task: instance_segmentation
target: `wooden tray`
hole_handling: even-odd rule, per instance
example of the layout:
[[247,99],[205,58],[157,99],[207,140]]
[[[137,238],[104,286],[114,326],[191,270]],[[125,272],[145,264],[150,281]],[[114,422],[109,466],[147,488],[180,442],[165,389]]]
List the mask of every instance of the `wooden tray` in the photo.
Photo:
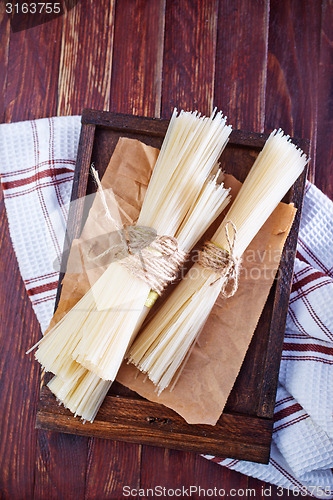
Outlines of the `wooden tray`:
[[[305,171],[286,196],[284,201],[293,202],[298,209],[297,215],[283,252],[278,278],[273,285],[240,372],[221,418],[215,426],[187,424],[183,418],[165,406],[150,402],[117,383],[113,384],[94,422],[84,424],[67,410],[59,405],[47,387],[43,384],[36,424],[37,428],[89,436],[94,436],[191,451],[264,463],[268,463],[273,423],[273,414],[288,303],[291,285],[295,252],[306,176]],[[76,207],[70,211],[68,223],[68,237],[72,240],[80,235],[84,223],[82,219],[85,195],[95,191],[95,187],[89,175],[89,169],[92,161],[102,177],[119,137],[124,136],[138,139],[151,146],[160,147],[168,124],[168,120],[152,119],[84,109],[82,117],[82,127],[72,194],[72,200],[83,199],[71,205]],[[240,181],[244,180],[267,136],[262,134],[250,133],[234,130],[221,159],[222,166],[227,173],[233,173]],[[310,142],[304,140],[294,140],[307,154]],[[57,299],[57,304],[62,290],[59,285]]]

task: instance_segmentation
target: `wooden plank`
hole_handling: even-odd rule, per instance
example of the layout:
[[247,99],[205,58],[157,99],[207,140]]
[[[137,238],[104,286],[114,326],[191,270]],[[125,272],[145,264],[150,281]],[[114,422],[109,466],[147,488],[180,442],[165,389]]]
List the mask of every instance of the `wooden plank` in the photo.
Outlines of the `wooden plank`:
[[[153,443],[159,446],[166,446],[215,454],[221,454],[261,461],[267,461],[269,449],[272,421],[254,418],[253,420],[259,428],[249,424],[248,417],[238,416],[225,412],[221,420],[221,429],[215,434],[217,427],[206,429],[199,429],[197,433],[195,428],[177,420],[173,425],[171,433],[165,425],[170,423],[171,419],[162,417],[158,412],[162,410],[156,405],[157,414],[151,415],[151,407],[147,410],[146,404],[156,406],[146,401],[132,400],[125,395],[108,395],[93,425],[84,425],[63,409],[59,408],[51,394],[47,399],[44,392],[38,419],[38,425],[45,429],[61,430],[67,432],[145,443]],[[106,114],[86,112],[84,116],[84,129],[96,125],[98,116],[102,118],[100,127],[96,126],[95,139],[99,138],[92,148],[91,137],[88,133],[88,150],[98,152],[99,158],[96,164],[103,170],[107,164],[115,142],[112,136],[127,135],[135,137],[135,132],[149,144],[159,145],[168,122],[164,120],[158,121],[153,120],[155,133],[150,137],[147,119],[133,116],[122,117],[115,115],[114,127]],[[246,168],[249,169],[260,145],[264,142],[264,136],[260,135],[256,137],[251,134],[238,132],[235,136],[242,139],[242,145],[237,147],[234,138],[227,148],[232,158],[239,153],[242,160],[234,163],[243,178]],[[101,473],[97,467],[98,460],[91,459],[92,467],[88,470],[92,478]],[[90,163],[89,154],[84,154],[84,165],[87,170]],[[237,428],[238,436],[230,431]],[[98,458],[98,444],[94,452]],[[258,435],[264,438],[264,442],[260,442]],[[113,448],[115,443],[105,445]],[[90,484],[95,484],[96,480],[91,479]],[[149,418],[148,425],[143,417]],[[253,140],[252,150],[249,146]],[[93,125],[89,125],[90,118]]]
[[89,440],[89,445],[88,460],[86,476],[86,481],[85,500],[123,498],[123,487],[127,486],[131,488],[139,488],[140,480],[141,446],[120,442],[113,442],[98,438]]
[[[23,496],[27,498],[31,497],[30,493],[31,483],[30,484],[31,476],[31,472],[29,468],[29,460],[27,457],[26,453],[22,454],[22,448],[23,446],[26,450],[25,445],[21,440],[19,444],[21,449],[20,451],[21,455],[20,459],[14,458],[12,454],[10,459],[9,457],[10,453],[10,449],[7,445],[6,452],[7,458],[2,454],[1,468],[4,463],[6,468],[2,468],[2,482],[1,487],[3,487],[4,481],[5,477],[7,482],[8,487],[2,490],[2,495],[5,497],[15,498],[19,496]],[[196,475],[196,471],[201,469],[193,469],[193,462],[184,458],[189,454],[181,452],[167,452],[169,459],[165,462],[169,467],[169,471],[165,469],[159,477],[166,477],[166,480],[172,481],[172,477],[179,468],[179,470],[183,469],[184,471],[184,466],[182,462],[183,458],[185,460],[186,474],[188,478],[192,477],[193,478],[200,477]],[[13,115],[14,119],[22,119],[28,116],[36,117],[43,115],[42,108],[47,110],[47,104],[50,104],[51,100],[47,101],[44,99],[35,99],[30,106],[29,103],[31,101],[26,101],[19,96],[21,95],[16,95],[16,92],[11,90],[11,96],[19,100],[21,104],[20,109],[17,109]],[[17,316],[21,314],[25,314],[25,319],[29,327],[30,321],[29,316],[30,312],[26,313],[24,309],[26,305],[22,305],[24,301],[25,293],[21,283],[21,286],[18,286],[16,290],[18,299],[15,298],[15,300],[21,301],[21,306],[18,301],[18,305],[11,308],[13,309],[9,313]],[[16,70],[12,72],[13,77],[17,79],[22,78],[29,83],[29,79],[27,74],[31,69],[29,65],[25,65],[25,75],[20,71],[20,67],[22,67],[24,62],[23,59],[21,62],[16,59],[12,57],[12,63],[17,63]],[[207,463],[207,469],[205,473],[205,480],[202,476],[202,481],[210,482],[211,474],[211,470],[216,469],[221,476],[225,474],[222,469],[215,465],[204,461],[203,459],[197,458],[206,464]],[[2,426],[1,431],[10,432],[14,435],[14,440],[18,441],[22,439],[22,436],[17,436],[16,428],[15,430],[14,427],[10,427],[3,428]],[[145,470],[148,474],[158,467],[162,462],[148,462]],[[327,182],[328,175],[324,169],[323,174],[319,176],[320,180],[324,188]],[[56,497],[55,491],[57,490],[59,492],[59,496],[65,496],[65,488],[61,487],[61,488],[54,490],[49,487],[49,492],[53,492]],[[57,456],[57,467],[62,470],[62,461],[60,452]],[[70,468],[71,470],[75,469],[74,461],[68,461],[64,465],[65,468],[70,464]],[[68,440],[68,445],[64,448],[62,450],[63,453],[67,453],[70,447],[70,443],[69,436],[65,436]],[[45,71],[45,67],[48,72],[51,67],[52,69],[52,62],[51,62],[41,66]],[[50,475],[50,482],[54,479],[52,471],[52,468],[50,468],[44,472]],[[7,255],[9,249],[10,252],[11,245],[9,244],[2,253],[3,256]],[[122,468],[126,470],[125,456],[120,462]],[[70,479],[71,475],[69,472],[68,475],[64,473],[63,480],[65,481]],[[325,140],[322,141],[323,146],[327,148],[326,154],[330,154],[327,145],[328,141],[326,139],[326,143],[324,146]],[[14,278],[16,271],[12,272],[10,267],[6,269]],[[23,462],[26,469],[26,477],[23,476],[22,472]],[[324,107],[327,105],[327,97],[325,101],[323,98],[323,110],[328,109]],[[77,481],[77,486],[83,481],[81,474],[79,474],[80,479]],[[14,325],[17,328],[16,322],[12,324],[8,319],[8,323],[13,329]],[[119,456],[119,451],[114,447],[115,457]],[[73,484],[69,486],[69,491],[74,491],[74,480]],[[112,488],[108,489],[108,497],[112,496]],[[9,314],[7,310],[3,309],[4,318]],[[225,30],[228,23],[228,19],[225,19],[226,23],[222,30]],[[149,460],[149,454],[145,454],[145,460]],[[52,34],[48,31],[51,40],[54,41]],[[37,48],[39,40],[36,40],[34,46]],[[232,473],[234,478],[240,476],[236,473]],[[29,91],[33,90],[34,93],[35,91],[33,84],[29,90]],[[29,427],[25,427],[24,432],[29,432]],[[164,453],[164,450],[157,449],[157,453],[158,452]],[[21,89],[19,83],[17,83],[17,90]],[[323,169],[326,168],[324,165],[327,165],[327,161],[323,163]],[[34,84],[33,78],[30,78],[30,83]],[[77,65],[83,64],[78,59]],[[1,412],[1,415],[8,415],[8,413]],[[56,444],[60,451],[61,449],[61,445]],[[94,442],[94,440],[90,440],[89,446]],[[169,111],[165,113],[165,116],[169,116]],[[329,5],[329,3],[324,1],[324,5]],[[228,484],[228,478],[225,478],[226,484]],[[106,452],[113,452],[109,448]],[[277,489],[273,489],[273,497],[276,490]],[[91,483],[91,491],[93,491],[92,486],[92,482],[90,479]],[[17,373],[16,370],[13,370],[13,374]],[[9,443],[9,437],[6,441],[7,444]],[[231,13],[231,19],[233,19],[233,13]],[[101,468],[102,466],[102,462],[99,462]],[[13,411],[13,418],[16,418]],[[154,463],[154,467],[151,466],[151,463]],[[290,497],[289,493],[285,498]],[[26,36],[22,36],[23,41]],[[4,342],[8,342],[7,337]],[[6,369],[8,364],[8,360],[6,363]],[[20,469],[21,473],[16,472]],[[79,499],[80,494],[76,495]],[[30,57],[29,62],[33,59]],[[182,71],[186,72],[186,68]],[[33,67],[33,71],[37,70]],[[48,25],[49,30],[51,25]],[[2,304],[5,304],[5,302],[2,301]],[[22,373],[21,368],[19,373]],[[38,492],[42,491],[39,488]],[[326,89],[329,90],[327,86],[326,85]],[[6,302],[8,305],[7,299],[6,297]],[[95,106],[93,103],[90,105]],[[7,264],[8,260],[4,263]],[[108,453],[105,454],[109,457]],[[221,5],[224,2],[220,2]],[[49,110],[48,113],[52,113]],[[9,120],[11,115],[9,114]],[[325,131],[323,128],[323,134]],[[14,329],[10,330],[14,332]],[[144,450],[147,447],[143,447]],[[157,455],[151,455],[152,457]],[[20,487],[18,490],[18,484]],[[307,34],[303,36],[308,36]],[[314,69],[316,66],[314,64]],[[51,452],[52,457],[53,452]],[[94,453],[94,454],[96,458],[96,454]],[[324,35],[327,37],[327,34]],[[118,109],[121,111],[121,108]],[[327,93],[324,95],[328,95]],[[15,103],[13,106],[15,107]],[[3,323],[5,326],[7,325]],[[113,496],[117,496],[116,494]],[[48,488],[47,486],[44,487]],[[229,20],[230,23],[230,17]],[[30,376],[30,370],[29,373]],[[132,463],[132,457],[131,460]],[[200,480],[201,483],[201,477]]]
[[[107,0],[97,5],[93,2],[80,2],[63,17],[61,40],[61,53],[59,77],[55,78],[55,83],[59,88],[53,93],[58,96],[57,111],[58,115],[81,113],[84,106],[91,106],[100,109],[108,109],[109,103],[113,36],[114,4],[113,0]],[[35,498],[84,498],[88,454],[94,444],[94,440],[88,438],[45,432],[39,432],[38,437],[38,443],[35,485]],[[88,170],[84,167],[85,176],[78,175],[74,182],[74,196],[82,196],[86,189]],[[71,219],[68,231],[75,231],[77,221]],[[88,136],[94,133],[93,125],[87,132]],[[97,40],[104,43],[103,51]]]
[[4,98],[6,90],[7,80],[8,58],[9,51],[10,31],[10,25],[9,18],[5,11],[4,5],[1,5],[0,12],[0,65],[1,69],[0,76],[0,90],[2,98],[0,101],[0,123],[4,122],[5,118],[5,103]]
[[333,132],[333,113],[332,90],[333,52],[333,3],[329,0],[324,0],[323,2],[319,69],[318,102],[318,124],[317,147],[315,177],[315,182],[318,187],[333,200],[333,144],[332,140]]
[[[101,109],[108,109],[111,67],[113,35],[114,1],[105,0],[97,5],[93,2],[80,2],[62,17],[60,69],[54,80],[55,87],[53,95],[58,96],[57,111],[58,115],[81,113],[82,108],[89,105]],[[39,434],[36,461],[35,498],[80,498],[84,497],[88,449],[92,442],[87,438],[43,432]],[[85,176],[79,176],[75,179],[74,188],[75,194],[79,196],[85,191],[88,171],[85,167]],[[71,219],[69,230],[74,231],[76,221]],[[100,49],[101,40],[104,44],[104,49]]]
[[270,8],[270,25],[268,51],[265,121],[265,129],[270,130],[280,127],[288,134],[311,140],[310,156],[312,160],[310,164],[309,177],[313,179],[316,160],[317,106],[318,68],[320,41],[319,37],[321,21],[321,1],[305,2],[301,0],[287,0],[283,2],[272,0]]
[[[186,498],[186,493],[193,499],[203,499],[203,492],[199,493],[199,487],[213,490],[217,488],[217,493],[210,496],[213,498],[223,498],[229,496],[230,491],[233,487],[237,490],[246,489],[248,481],[247,477],[223,467],[223,468],[214,463],[203,458],[199,455],[172,450],[156,448],[144,446],[142,456],[142,463],[146,463],[147,467],[143,468],[141,476],[141,483],[144,487],[154,489],[157,485],[167,489],[180,490],[182,493],[180,498]],[[154,467],[148,467],[149,463],[154,465]],[[225,495],[223,495],[223,490],[225,490]],[[243,498],[248,498],[245,494]]]
[[[66,241],[72,242],[73,239],[79,237],[82,229],[82,218],[84,207],[84,197],[87,190],[87,186],[90,166],[90,162],[95,132],[95,126],[93,125],[82,126],[80,137],[79,146],[79,152],[76,163],[78,167],[75,171],[71,197],[71,201],[76,200],[77,208],[76,213],[70,212],[67,223],[66,234]],[[62,287],[62,282],[65,273],[61,270],[59,277],[59,284],[57,289],[56,302],[56,308],[60,298]],[[62,256],[61,269],[62,270],[66,269],[68,253],[64,252]],[[82,153],[83,144],[85,144],[84,152]]]
[[234,128],[258,132],[263,132],[264,120],[267,48],[269,1],[236,0],[231,2],[220,2],[219,10],[214,99],[214,104],[225,113]]
[[[124,439],[122,432],[127,428],[126,438],[131,441],[158,444],[165,443],[170,446],[192,450],[194,440],[198,450],[202,451],[207,444],[204,439],[200,442],[195,426],[186,425],[186,433],[181,424],[177,421],[178,434],[184,437],[183,443],[173,437],[177,434],[177,430],[173,428],[171,437],[168,428],[155,430],[138,438],[131,421],[127,421],[126,410],[117,416],[118,423],[115,429],[113,420],[114,416],[113,412],[103,414],[104,408],[113,404],[126,404],[126,394],[122,394],[120,399],[116,400],[114,396],[109,395],[99,413],[100,423],[84,426],[74,419],[72,421],[60,419],[57,411],[57,419],[52,419],[51,412],[48,408],[49,403],[47,399],[42,399],[41,407],[38,417],[38,424],[48,429],[52,428],[59,430],[69,431],[71,427],[73,432],[112,438]],[[228,402],[228,411],[224,412],[221,420],[222,424],[225,418],[234,418],[235,411],[254,416],[262,415],[270,417],[268,424],[272,422],[272,411],[276,381],[272,391],[268,389],[268,396],[270,407],[270,413],[258,413],[262,405],[260,401],[265,394],[261,387],[263,377],[272,378],[272,361],[268,362],[269,368],[268,373],[265,372],[265,359],[270,357],[264,355],[270,345],[274,347],[281,348],[280,328],[270,330],[273,301],[283,299],[282,295],[288,294],[291,278],[291,272],[288,266],[288,273],[281,277],[283,285],[281,289],[277,286],[268,305],[268,315],[264,322],[260,321],[254,337],[265,338],[264,349],[261,349],[261,344],[255,344],[259,359],[263,360],[260,365],[255,371],[258,375],[253,376],[253,366],[252,359],[243,365],[241,372],[246,374],[243,378],[243,384],[236,384],[237,397]],[[96,164],[102,173],[108,162],[118,136],[122,135],[141,138],[143,129],[146,134],[147,119],[128,115],[121,118],[118,114],[114,115],[114,127],[112,123],[112,114],[102,113],[102,125],[96,128],[94,146],[92,147],[90,135],[87,144],[84,144],[84,149],[93,150],[95,157],[98,149],[98,160]],[[237,137],[243,136],[242,146],[237,146],[233,141],[226,149],[230,158],[228,163],[232,164],[232,158],[238,155],[238,159],[235,163],[235,174],[243,178],[252,165],[253,160],[257,153],[260,141],[264,142],[264,137],[259,134],[257,138],[250,134],[238,132]],[[228,447],[220,448],[214,448],[215,444],[211,440],[208,444],[210,454],[213,449],[229,454],[233,449],[233,455],[248,453],[247,447],[250,442],[253,448],[252,440],[241,433],[246,432],[246,423],[242,421],[243,416],[239,414],[239,430],[244,451],[233,448],[234,443],[230,445],[234,438],[229,437]],[[151,120],[154,124],[155,134],[151,136],[143,134],[145,142],[155,146],[160,144],[167,124],[165,120]],[[96,112],[85,112],[82,135],[89,126],[89,116],[94,126],[101,114]],[[133,407],[127,409],[128,413],[135,412],[136,403],[139,408],[144,404],[140,400],[136,402],[129,399]],[[293,200],[299,207],[302,190],[296,190]],[[262,447],[258,452],[257,460],[262,461],[268,459]],[[87,171],[90,163],[89,154],[82,152],[85,159],[85,166]],[[254,388],[252,396],[248,398],[249,390],[253,384]],[[273,370],[277,379],[278,363]],[[250,144],[253,140],[253,147],[244,147],[243,144]],[[156,411],[162,411],[163,407],[156,406]],[[269,379],[264,387],[271,387]],[[219,442],[223,442],[222,435],[218,435]],[[258,425],[266,424],[259,418]],[[288,260],[287,265],[292,267],[292,261]],[[269,442],[265,451],[269,451]],[[280,309],[277,318],[281,317]],[[228,443],[226,437],[223,444]],[[295,244],[295,237],[291,243]],[[119,130],[121,125],[123,130]],[[296,230],[296,225],[292,232]]]
[[272,421],[244,415],[224,413],[215,426],[203,425],[188,425],[183,418],[170,409],[143,399],[140,400],[115,396],[107,395],[99,412],[93,423],[84,424],[72,415],[70,411],[58,405],[54,397],[47,387],[43,387],[41,394],[41,409],[37,415],[37,426],[40,428],[96,437],[105,437],[122,441],[127,441],[196,452],[221,455],[229,454],[236,458],[263,462],[267,462],[272,428]]
[[8,72],[6,90],[4,98],[5,106],[5,122],[41,118],[56,115],[57,91],[57,85],[60,55],[61,27],[61,18],[57,18],[52,21],[29,29],[10,34],[10,42],[8,58]]
[[64,14],[63,22],[60,67],[58,85],[58,100],[57,115],[81,114],[84,107],[92,107],[98,109],[109,109],[110,99],[110,87],[113,40],[114,12],[114,0],[107,0],[97,3],[92,0],[78,2],[76,6]]
[[[39,368],[25,354],[25,350],[40,338],[40,329],[20,276],[15,255],[10,241],[2,194],[1,197],[1,269],[7,271],[0,284],[1,307],[0,311],[2,328],[1,333],[2,356],[1,361],[1,384],[2,389],[1,408],[1,432],[2,438],[0,456],[0,465],[2,473],[1,494],[4,498],[33,497],[36,444],[36,433],[34,429],[34,422],[39,390]],[[1,121],[12,121],[54,115],[56,110],[56,88],[60,51],[59,37],[61,22],[55,20],[47,25],[38,26],[29,30],[14,33],[9,31],[8,19],[1,18],[1,31],[3,39],[1,61],[4,62],[1,83],[3,91],[1,105]],[[2,77],[7,76],[5,84]],[[17,320],[24,317],[24,321]]]
[[[164,55],[163,78],[162,116],[169,117],[174,106],[187,109],[198,109],[203,113],[209,114],[213,107],[216,37],[217,2],[201,2],[200,8],[198,2],[168,1],[166,12],[166,34]],[[191,453],[167,449],[163,450],[143,445],[141,475],[141,485],[147,488],[162,485],[169,488],[190,485],[194,483],[193,478],[198,477],[195,473],[195,466],[199,458]],[[205,485],[206,476],[200,475],[200,483]],[[156,467],[150,468],[149,463],[154,463]],[[211,464],[204,464],[211,471]]]
[[[198,478],[196,483],[203,487],[204,485],[207,489],[211,489],[216,486],[220,492],[215,496],[221,498],[233,496],[234,492],[240,492],[242,496],[242,490],[246,491],[249,479],[248,477],[237,472],[208,461],[200,456],[197,456],[196,459],[193,477]],[[256,498],[256,497],[245,493],[243,498]],[[197,493],[195,499],[201,500],[202,496]],[[201,478],[205,478],[202,481]]]
[[[115,40],[112,64],[112,73],[110,93],[110,109],[124,113],[137,114],[153,117],[158,117],[160,113],[162,65],[162,60],[164,33],[164,0],[123,0],[116,3],[114,35]],[[87,472],[85,498],[121,498],[123,485],[138,488],[140,484],[141,445],[122,442],[107,441],[100,439],[91,439]],[[104,144],[102,136],[99,143]]]
[[[283,345],[283,335],[277,336],[275,332],[284,332],[291,289],[293,270],[293,266],[296,253],[298,234],[301,219],[303,200],[303,195],[306,181],[307,171],[305,170],[296,182],[292,188],[291,200],[297,208],[297,212],[293,224],[293,230],[288,238],[284,247],[279,268],[279,274],[276,281],[276,288],[275,297],[266,353],[266,357],[264,367],[264,373],[262,378],[261,391],[258,407],[258,415],[262,417],[272,418],[274,413],[275,398],[278,382],[278,377],[274,378],[269,375],[272,373],[279,373],[279,368]],[[302,148],[307,152],[309,146]]]
[[46,500],[62,498],[70,500],[75,500],[80,498],[84,498],[86,469],[88,449],[88,439],[80,436],[75,436],[44,431],[38,431],[38,452],[36,456],[36,474],[34,496],[28,498],[35,498],[39,500]]
[[213,107],[216,41],[218,1],[204,0],[197,2],[190,0],[171,0],[166,2],[166,29],[163,68],[162,103],[162,116],[169,118],[174,107],[192,110],[197,109],[204,114],[209,114]]
[[[163,139],[170,119],[158,119],[155,117],[149,118],[144,116],[140,116],[133,120],[133,115],[114,112],[110,113],[96,110],[84,109],[82,115],[82,123],[92,125],[98,125],[102,127],[109,127],[116,131],[122,131],[126,130],[126,133],[138,133],[138,127],[142,135],[146,135],[150,137],[159,137]],[[251,132],[246,132],[246,134],[241,130],[232,130],[229,140],[229,145],[243,146],[251,148],[257,148],[258,152],[263,146],[268,137],[268,134]],[[299,141],[294,138],[294,142],[298,145]]]
[[39,391],[39,367],[25,355],[26,350],[39,339],[40,335],[39,325],[26,294],[10,239],[3,199],[2,189],[0,195],[0,257],[1,261],[0,298],[0,340],[1,346],[0,369],[0,384],[1,388],[0,409],[0,448],[1,498],[32,498],[33,494],[34,471],[36,442],[36,433],[34,429],[34,423]]
[[[199,492],[199,487],[207,490],[206,497],[216,498],[259,499],[264,500],[268,498],[286,500],[292,498],[300,498],[299,494],[293,494],[292,488],[289,491],[244,475],[205,459],[200,456],[171,450],[148,447],[143,447],[142,462],[149,462],[155,466],[144,469],[141,478],[141,483],[144,487],[153,489],[157,486],[167,489],[181,490],[181,498],[189,497],[194,500],[200,500],[205,497],[203,491]],[[313,497],[306,496],[301,498],[309,499]]]
[[[258,132],[263,132],[264,120],[267,54],[269,1],[252,2],[248,0],[237,0],[233,2],[220,2],[219,7],[214,98],[214,104],[226,114],[233,127]],[[258,411],[258,388],[261,384],[264,371],[264,360],[261,353],[266,352],[274,293],[268,300],[262,315],[256,332],[251,343],[240,373],[233,390],[229,397],[226,408],[241,412],[245,411],[255,415]],[[233,158],[225,157],[228,172],[237,171],[237,177],[242,181],[250,167],[243,156]],[[255,135],[263,140],[255,145],[261,149],[267,136]],[[238,162],[244,166],[243,176],[239,176]],[[255,373],[251,368],[254,362],[257,368]],[[246,392],[240,389],[246,387]],[[247,151],[244,156],[249,156]]]
[[164,0],[123,0],[116,6],[115,25],[115,39],[112,70],[110,110],[112,111],[154,117],[160,117],[161,90],[164,32]]
[[[192,453],[154,447],[150,446],[143,446],[142,453],[141,482],[141,488],[149,489],[153,489],[157,486],[161,486],[167,489],[187,488],[195,482],[193,476],[196,459],[196,455]],[[182,499],[186,495],[180,495]],[[154,464],[154,466],[149,466],[149,464]]]

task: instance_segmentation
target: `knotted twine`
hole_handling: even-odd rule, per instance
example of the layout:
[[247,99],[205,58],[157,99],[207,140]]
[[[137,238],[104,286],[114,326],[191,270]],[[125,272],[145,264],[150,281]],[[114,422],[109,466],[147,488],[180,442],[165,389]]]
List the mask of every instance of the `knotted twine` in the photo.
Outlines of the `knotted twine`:
[[[202,250],[199,253],[199,262],[201,266],[219,275],[218,280],[223,279],[222,288],[220,293],[223,298],[228,298],[234,295],[238,288],[241,260],[234,255],[235,244],[237,236],[237,230],[235,225],[231,220],[227,220],[225,227],[226,239],[227,239],[229,250],[220,247],[211,241],[205,243]],[[231,241],[229,233],[229,226],[233,227],[233,237]]]
[[130,255],[120,263],[134,275],[148,284],[150,288],[160,295],[167,284],[171,282],[176,278],[179,267],[186,261],[187,254],[179,248],[176,238],[168,236],[157,236],[157,238],[148,246],[137,253]]
[[[168,284],[175,280],[179,269],[184,263],[188,254],[179,248],[176,238],[168,235],[158,236],[152,241],[152,229],[136,226],[125,226],[121,227],[117,221],[113,218],[108,207],[102,185],[101,184],[98,173],[92,164],[91,169],[92,175],[101,196],[101,200],[105,210],[105,214],[114,224],[127,248],[127,257],[119,261],[129,272],[148,284],[151,289],[160,295]],[[109,254],[118,255],[123,251],[124,245],[117,244],[110,246],[107,250],[94,257],[90,257],[90,260],[96,260]]]

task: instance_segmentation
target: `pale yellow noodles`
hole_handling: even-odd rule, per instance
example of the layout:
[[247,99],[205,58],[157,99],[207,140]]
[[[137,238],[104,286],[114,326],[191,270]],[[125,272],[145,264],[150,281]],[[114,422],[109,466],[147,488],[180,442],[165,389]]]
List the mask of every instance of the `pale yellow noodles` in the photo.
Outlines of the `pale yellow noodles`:
[[[133,344],[129,353],[129,360],[148,376],[157,387],[159,392],[165,389],[171,382],[201,330],[224,284],[225,279],[209,269],[204,269],[198,262],[192,268],[190,273],[185,277]],[[238,232],[233,251],[234,257],[239,258],[262,226],[303,170],[307,160],[304,154],[280,131],[273,131],[254,164],[239,193],[222,223],[211,240],[220,247],[229,249],[226,233],[226,223],[231,220]]]
[[[50,382],[50,388],[64,404],[87,420],[92,420],[110,384],[114,380],[124,356],[148,310],[145,304],[150,290],[148,285],[134,276],[118,262],[113,262],[88,292],[44,338],[39,345],[35,356],[45,368],[58,376]],[[228,140],[231,130],[222,114],[214,112],[210,118],[200,117],[196,113],[180,112],[179,116],[174,111],[172,118],[149,184],[137,225],[153,227],[161,235],[175,236],[182,250],[189,251],[228,203],[228,190],[216,184],[216,163]]]

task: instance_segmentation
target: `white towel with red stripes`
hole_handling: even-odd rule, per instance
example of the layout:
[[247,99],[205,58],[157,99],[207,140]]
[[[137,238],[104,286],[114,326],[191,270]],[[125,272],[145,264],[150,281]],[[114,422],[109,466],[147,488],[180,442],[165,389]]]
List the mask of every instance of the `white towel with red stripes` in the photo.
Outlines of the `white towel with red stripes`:
[[305,494],[320,498],[333,498],[333,396],[333,203],[313,185],[308,183],[306,189],[295,263],[293,282],[289,305],[274,416],[274,426],[270,460],[268,465],[261,465],[248,462],[203,455],[208,459],[237,471],[286,488],[300,495]]
[[[230,468],[271,483],[319,498],[333,498],[333,421],[333,203],[313,185],[308,183],[305,196],[294,276],[284,343],[275,410],[275,420],[270,462],[266,465],[204,455],[208,459]],[[52,316],[58,280],[58,273],[54,264],[61,257],[80,131],[80,116],[52,118],[0,125],[0,173],[11,237],[22,277],[42,330],[46,329]]]
[[80,117],[59,117],[0,125],[0,173],[10,233],[22,277],[43,332],[47,328],[53,313],[59,274],[54,265],[55,260],[61,257],[74,172],[80,131]]

